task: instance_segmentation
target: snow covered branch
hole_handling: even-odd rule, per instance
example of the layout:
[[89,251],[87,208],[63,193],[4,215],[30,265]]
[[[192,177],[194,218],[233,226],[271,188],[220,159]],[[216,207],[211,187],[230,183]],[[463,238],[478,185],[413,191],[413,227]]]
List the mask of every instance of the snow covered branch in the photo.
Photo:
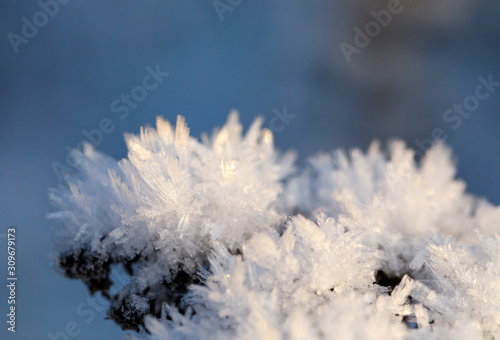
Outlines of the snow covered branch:
[[[400,141],[390,143],[386,154],[374,142],[366,153],[356,149],[347,154],[341,151],[317,155],[309,159],[310,166],[302,171],[295,170],[293,153],[281,154],[274,149],[272,132],[261,128],[262,120],[257,118],[245,135],[234,111],[225,125],[210,136],[204,134],[200,141],[192,137],[183,118],[179,117],[175,128],[159,117],[156,128],[142,128],[140,135],[126,135],[128,158],[118,162],[87,145],[83,153],[73,151],[79,174],[66,176],[66,184],[49,192],[56,209],[50,216],[58,222],[54,235],[53,259],[60,271],[69,277],[82,280],[92,293],[100,292],[110,300],[109,316],[124,328],[140,331],[139,336],[149,339],[314,339],[483,339],[500,338],[500,208],[465,193],[465,183],[455,179],[455,169],[450,150],[441,144],[434,145],[419,164],[414,163],[414,153]],[[129,282],[114,293],[111,272],[121,265],[130,277]]]

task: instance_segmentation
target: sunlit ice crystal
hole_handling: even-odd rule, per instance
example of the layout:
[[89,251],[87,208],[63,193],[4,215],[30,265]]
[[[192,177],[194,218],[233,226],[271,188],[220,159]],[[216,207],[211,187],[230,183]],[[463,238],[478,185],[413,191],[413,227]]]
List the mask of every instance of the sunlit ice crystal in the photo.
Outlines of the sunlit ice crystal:
[[245,133],[236,112],[232,112],[224,126],[198,138],[191,136],[185,119],[179,116],[175,127],[159,117],[155,128],[143,127],[138,135],[126,134],[127,158],[117,161],[88,145],[72,153],[78,172],[67,176],[65,185],[50,190],[50,198],[56,209],[49,216],[58,222],[54,234],[53,261],[67,277],[83,280],[92,293],[100,292],[111,301],[108,316],[124,328],[138,331],[136,337],[148,339],[443,339],[500,339],[500,208],[468,193],[464,182],[456,178],[456,167],[450,149],[437,142],[419,162],[415,162],[414,152],[401,141],[391,141],[385,150],[375,141],[366,152],[358,150],[327,152],[311,156],[305,169],[296,170],[293,153],[281,153],[275,149],[272,132],[262,127],[264,121],[258,117]]

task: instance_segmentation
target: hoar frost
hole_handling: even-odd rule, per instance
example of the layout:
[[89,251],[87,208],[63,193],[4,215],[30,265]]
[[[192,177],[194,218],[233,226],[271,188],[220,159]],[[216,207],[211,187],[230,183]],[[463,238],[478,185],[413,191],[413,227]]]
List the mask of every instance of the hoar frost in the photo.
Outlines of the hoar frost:
[[[179,117],[175,128],[159,117],[156,129],[143,127],[139,135],[125,135],[129,157],[118,162],[87,145],[83,152],[73,151],[78,173],[66,177],[66,185],[50,190],[50,197],[57,209],[49,216],[58,221],[54,236],[54,261],[65,276],[82,280],[92,293],[99,292],[110,300],[109,316],[123,328],[139,331],[138,337],[149,339],[436,339],[500,339],[500,208],[465,193],[465,184],[455,179],[455,169],[449,149],[439,143],[432,147],[418,165],[414,161],[414,153],[400,141],[391,142],[386,153],[374,142],[366,153],[360,151],[325,153],[310,158],[308,167],[302,171],[295,169],[293,153],[281,154],[274,149],[272,132],[261,128],[262,120],[258,118],[244,135],[237,114],[232,112],[224,126],[199,140],[190,136],[184,119]],[[130,276],[126,284],[117,288],[111,274],[119,266]]]

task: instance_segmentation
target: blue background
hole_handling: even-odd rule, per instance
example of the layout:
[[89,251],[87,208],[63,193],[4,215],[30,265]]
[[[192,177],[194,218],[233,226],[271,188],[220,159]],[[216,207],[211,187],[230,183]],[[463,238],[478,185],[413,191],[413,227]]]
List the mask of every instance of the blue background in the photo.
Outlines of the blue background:
[[[358,146],[365,149],[373,139],[402,138],[415,148],[415,141],[430,138],[434,129],[442,127],[458,161],[458,176],[466,181],[470,192],[500,204],[500,114],[500,91],[493,93],[456,131],[443,118],[443,112],[473,93],[481,76],[500,80],[500,3],[465,1],[401,1],[402,10],[348,64],[339,46],[343,42],[353,44],[355,29],[373,20],[370,10],[388,8],[385,1],[376,1],[244,1],[219,17],[211,1],[69,1],[16,53],[7,37],[8,32],[21,34],[22,16],[31,20],[41,6],[35,1],[1,1],[0,6],[0,234],[0,315],[7,314],[6,263],[6,228],[17,225],[18,240],[17,339],[48,339],[47,333],[61,333],[68,322],[75,321],[81,330],[76,339],[120,339],[124,333],[100,311],[89,324],[75,309],[89,297],[84,284],[61,277],[49,265],[51,223],[45,216],[52,210],[47,197],[47,188],[57,185],[58,179],[50,165],[54,162],[65,163],[67,145],[72,148],[85,138],[81,131],[95,129],[103,118],[111,118],[116,130],[105,135],[98,148],[116,158],[126,157],[123,132],[138,132],[141,125],[153,124],[158,114],[173,122],[178,114],[185,115],[194,136],[223,124],[230,110],[237,109],[246,128],[257,114],[264,116],[268,127],[275,109],[297,115],[283,130],[275,134],[277,148],[298,150],[301,163],[315,151]],[[110,108],[111,102],[141,83],[147,66],[157,66],[171,74],[123,121]],[[4,317],[0,317],[0,339],[8,338]]]

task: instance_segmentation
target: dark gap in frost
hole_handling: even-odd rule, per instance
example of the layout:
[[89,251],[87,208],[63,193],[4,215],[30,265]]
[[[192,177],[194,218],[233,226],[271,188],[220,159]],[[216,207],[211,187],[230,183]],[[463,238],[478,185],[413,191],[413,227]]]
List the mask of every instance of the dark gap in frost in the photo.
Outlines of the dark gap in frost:
[[[114,295],[109,294],[113,284],[111,272],[113,265],[122,264],[124,270],[133,280],[136,270],[135,266],[139,263],[150,260],[150,256],[145,256],[142,252],[130,260],[122,257],[118,258],[92,251],[88,248],[82,248],[77,250],[67,251],[59,256],[59,266],[66,277],[81,280],[87,287],[92,295],[99,291],[111,303],[107,312],[108,318],[114,321],[124,330],[131,330],[138,331],[144,327],[144,316],[150,314],[158,318],[161,317],[163,302],[177,308],[179,312],[184,314],[189,306],[184,300],[187,295],[189,285],[203,285],[198,273],[190,273],[179,267],[177,271],[172,272],[171,283],[165,278],[157,284],[148,287],[141,291],[137,289],[133,282],[123,286],[119,292]],[[136,309],[138,301],[141,301],[148,305]],[[171,317],[167,315],[167,319]]]
[[390,288],[389,296],[391,293],[394,289],[401,281],[405,274],[398,276],[386,273],[385,271],[381,270],[377,270],[375,273],[375,280],[374,284],[378,284],[378,285]]
[[[163,302],[176,307],[180,313],[184,314],[189,306],[183,301],[188,292],[188,287],[193,284],[202,284],[197,276],[180,269],[169,283],[165,278],[158,284],[148,287],[143,292],[135,291],[133,287],[126,287],[124,292],[112,297],[108,313],[108,317],[120,325],[123,330],[132,330],[139,331],[141,327],[144,327],[144,317],[148,314],[152,315],[159,319],[161,317]],[[138,310],[134,301],[136,297],[148,299],[148,308],[144,310]],[[170,319],[169,314],[166,319]]]
[[59,267],[62,269],[65,276],[72,279],[81,279],[88,288],[92,295],[97,292],[100,292],[109,299],[109,295],[108,291],[112,284],[112,282],[109,277],[111,271],[112,259],[103,257],[101,254],[91,251],[84,247],[75,253],[68,252],[60,256],[59,263]]
[[416,317],[413,315],[405,315],[407,316],[403,316],[402,321],[409,329],[418,329],[418,325],[416,321]]

